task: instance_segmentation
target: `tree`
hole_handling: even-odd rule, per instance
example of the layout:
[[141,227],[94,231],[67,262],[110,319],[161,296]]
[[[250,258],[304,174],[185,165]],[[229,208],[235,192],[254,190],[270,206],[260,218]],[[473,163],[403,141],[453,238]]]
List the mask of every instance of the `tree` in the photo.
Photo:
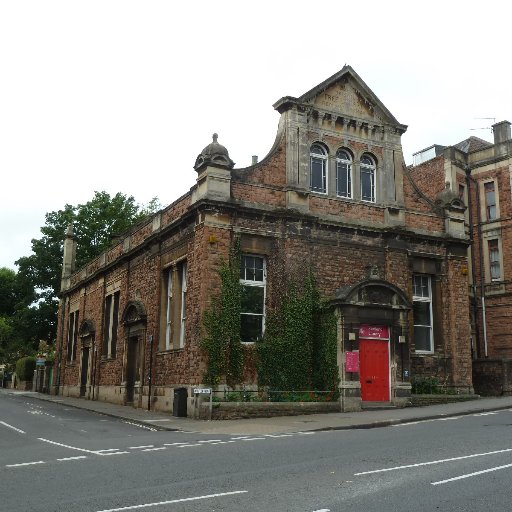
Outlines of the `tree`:
[[[24,324],[19,320],[30,311],[30,304],[35,300],[35,294],[33,286],[17,272],[7,268],[0,268],[0,363],[12,364],[24,350]],[[30,351],[32,347],[26,347],[26,351]]]
[[95,192],[94,197],[86,203],[75,206],[66,204],[64,209],[47,213],[45,217],[45,225],[41,228],[42,238],[32,240],[32,255],[20,258],[16,263],[19,267],[18,275],[23,282],[30,283],[37,292],[35,297],[36,301],[30,311],[25,311],[20,319],[26,329],[25,334],[31,342],[38,343],[42,339],[52,342],[56,337],[56,330],[58,302],[62,269],[64,235],[68,225],[72,223],[77,242],[76,263],[78,269],[108,248],[116,236],[126,231],[160,208],[159,201],[155,198],[147,205],[138,205],[133,197],[118,193],[112,197],[107,192]]

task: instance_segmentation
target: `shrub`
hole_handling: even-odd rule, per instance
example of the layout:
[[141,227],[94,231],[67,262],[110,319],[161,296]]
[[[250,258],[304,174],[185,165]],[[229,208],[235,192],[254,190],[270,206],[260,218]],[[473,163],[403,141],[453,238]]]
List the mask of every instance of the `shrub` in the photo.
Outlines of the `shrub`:
[[411,380],[412,389],[411,390],[412,394],[442,394],[439,381],[436,377],[416,377]]
[[31,356],[27,356],[20,359],[16,362],[16,374],[19,380],[24,381],[31,381],[33,378],[34,371],[36,367],[36,361],[35,357]]

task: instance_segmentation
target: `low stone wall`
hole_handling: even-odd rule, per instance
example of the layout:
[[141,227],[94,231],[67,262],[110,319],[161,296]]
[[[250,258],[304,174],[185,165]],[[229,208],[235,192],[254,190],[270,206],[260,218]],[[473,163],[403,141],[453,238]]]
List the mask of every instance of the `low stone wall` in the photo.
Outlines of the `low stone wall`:
[[[340,412],[340,404],[337,400],[336,402],[214,402],[212,410],[212,419],[216,420],[266,417],[287,416],[324,413],[336,412]],[[209,419],[210,410],[210,406],[208,402],[203,402],[200,407],[199,415],[200,419]]]
[[512,359],[480,359],[473,361],[473,383],[475,392],[483,396],[508,396],[512,395]]
[[480,398],[479,395],[472,394],[462,395],[450,395],[426,394],[424,395],[411,395],[410,400],[409,406],[416,407],[459,402],[463,401],[476,400]]

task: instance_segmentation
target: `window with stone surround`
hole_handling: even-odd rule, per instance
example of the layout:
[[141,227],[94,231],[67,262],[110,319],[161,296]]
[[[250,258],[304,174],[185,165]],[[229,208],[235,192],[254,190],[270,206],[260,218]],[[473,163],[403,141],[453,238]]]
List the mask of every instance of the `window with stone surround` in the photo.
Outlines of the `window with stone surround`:
[[338,197],[348,198],[352,198],[352,159],[350,154],[345,149],[339,149],[336,154],[336,192]]
[[249,255],[242,255],[241,259],[240,274],[240,282],[242,286],[241,311],[241,340],[246,343],[260,341],[263,335],[265,326],[265,307],[266,285],[266,263],[264,257]]
[[361,194],[361,200],[368,202],[376,202],[376,188],[375,184],[376,174],[376,164],[374,160],[371,156],[364,154],[360,161],[360,172]]
[[434,352],[433,333],[432,294],[432,288],[431,277],[427,275],[413,275],[413,304],[414,338],[415,351],[421,353],[430,353]]
[[165,271],[165,338],[165,346],[161,348],[166,350],[182,348],[185,344],[186,329],[187,295],[187,261],[183,260],[172,266]]
[[496,200],[495,185],[494,181],[484,183],[484,189],[486,212],[486,219],[490,221],[497,218],[497,209]]
[[499,240],[497,239],[488,240],[489,265],[491,281],[499,281],[502,279],[501,272],[500,251],[499,248]]
[[78,334],[79,325],[78,327],[79,311],[74,311],[69,314],[68,330],[67,345],[67,358],[68,362],[76,361],[76,357]]
[[102,352],[102,356],[110,358],[116,358],[117,339],[117,335],[119,319],[119,312],[120,292],[117,291],[106,296],[105,300],[104,321],[104,330]]
[[327,150],[323,145],[316,143],[310,147],[310,190],[316,192],[326,194],[327,192],[328,153]]

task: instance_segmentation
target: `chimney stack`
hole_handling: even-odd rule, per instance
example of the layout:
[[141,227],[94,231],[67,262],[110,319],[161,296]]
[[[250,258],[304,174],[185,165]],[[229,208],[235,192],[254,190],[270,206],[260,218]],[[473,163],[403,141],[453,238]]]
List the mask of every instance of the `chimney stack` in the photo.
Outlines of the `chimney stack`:
[[502,121],[492,125],[493,132],[494,136],[494,144],[498,144],[511,139],[511,123],[508,121]]

